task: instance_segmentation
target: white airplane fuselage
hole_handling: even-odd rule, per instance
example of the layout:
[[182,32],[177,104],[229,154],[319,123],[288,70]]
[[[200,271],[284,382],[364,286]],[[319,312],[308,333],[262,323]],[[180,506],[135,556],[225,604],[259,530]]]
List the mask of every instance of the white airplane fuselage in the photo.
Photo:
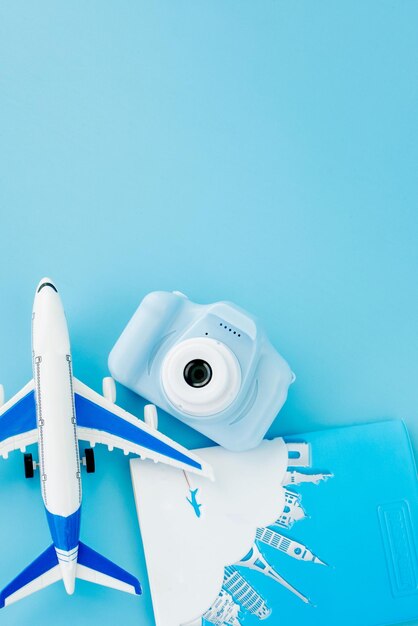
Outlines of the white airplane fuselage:
[[[79,441],[89,442],[91,447],[98,443],[107,446],[109,450],[120,449],[126,454],[132,454],[202,475],[213,476],[210,466],[176,442],[157,430],[156,408],[151,406],[145,423],[115,404],[116,392],[114,381],[108,377],[103,380],[103,396],[73,376],[69,336],[65,314],[57,288],[48,277],[40,281],[35,294],[32,317],[32,354],[33,378],[8,401],[4,403],[2,388],[0,384],[0,456],[6,458],[11,450],[25,451],[28,445],[38,444],[39,464],[34,464],[30,453],[25,453],[25,475],[28,479],[34,475],[34,468],[39,465],[41,490],[52,542],[42,553],[0,591],[0,609],[62,579],[68,595],[74,592],[76,578],[136,595],[141,595],[141,586],[137,578],[102,555],[80,540],[80,527],[82,492],[79,447]],[[94,456],[90,448],[84,461],[88,472],[94,472]]]
[[61,300],[54,284],[48,279],[44,279],[38,286],[34,302],[32,320],[32,352],[36,402],[41,490],[52,538],[54,543],[65,587],[68,593],[73,594],[76,576],[80,523],[80,510],[82,495],[80,464],[74,398],[70,344],[66,319]]

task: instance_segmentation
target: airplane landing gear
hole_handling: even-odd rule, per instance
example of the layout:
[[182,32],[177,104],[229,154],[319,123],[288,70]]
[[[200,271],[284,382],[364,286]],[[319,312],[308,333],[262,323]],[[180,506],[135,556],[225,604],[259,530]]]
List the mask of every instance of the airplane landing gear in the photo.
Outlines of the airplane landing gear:
[[33,459],[33,457],[31,453],[25,453],[24,456],[24,467],[25,477],[28,478],[33,478],[34,476],[35,465]]
[[93,448],[86,448],[85,451],[85,456],[82,460],[82,464],[85,465],[87,473],[94,473],[95,471],[95,459],[94,452]]

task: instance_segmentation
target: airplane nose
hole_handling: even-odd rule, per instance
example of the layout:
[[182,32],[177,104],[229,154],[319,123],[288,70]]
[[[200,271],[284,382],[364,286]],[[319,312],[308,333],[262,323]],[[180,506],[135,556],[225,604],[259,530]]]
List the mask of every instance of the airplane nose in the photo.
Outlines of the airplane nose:
[[58,291],[55,285],[51,279],[46,277],[41,280],[37,288],[37,293],[38,293],[44,288],[52,288],[55,292],[59,292]]

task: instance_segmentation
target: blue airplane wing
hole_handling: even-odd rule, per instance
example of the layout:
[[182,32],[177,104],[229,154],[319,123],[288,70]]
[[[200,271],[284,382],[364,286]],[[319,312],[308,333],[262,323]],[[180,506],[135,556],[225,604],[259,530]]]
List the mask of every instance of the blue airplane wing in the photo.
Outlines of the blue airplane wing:
[[27,567],[0,592],[0,609],[50,585],[62,578],[55,549],[53,543],[36,559]]
[[18,449],[24,451],[27,446],[38,441],[38,436],[36,414],[36,405],[34,387],[34,383],[32,379],[28,384],[24,387],[12,398],[2,406],[0,408],[0,455],[7,459],[9,452]]
[[81,579],[97,584],[120,590],[129,593],[139,595],[142,593],[139,581],[131,574],[89,547],[80,541],[79,545],[77,569],[77,578]]
[[[52,544],[36,559],[8,584],[0,593],[0,608],[7,606],[58,581],[62,578],[62,572],[60,568],[54,544]],[[76,574],[77,578],[137,595],[141,594],[141,587],[139,582],[134,576],[90,548],[80,541],[78,552],[78,560]]]
[[123,450],[125,454],[134,453],[145,459],[149,459],[171,465],[186,471],[212,477],[212,469],[209,465],[185,448],[134,416],[124,410],[74,378],[75,403],[78,438],[89,442],[93,446],[97,443],[107,445],[109,449],[118,448]]

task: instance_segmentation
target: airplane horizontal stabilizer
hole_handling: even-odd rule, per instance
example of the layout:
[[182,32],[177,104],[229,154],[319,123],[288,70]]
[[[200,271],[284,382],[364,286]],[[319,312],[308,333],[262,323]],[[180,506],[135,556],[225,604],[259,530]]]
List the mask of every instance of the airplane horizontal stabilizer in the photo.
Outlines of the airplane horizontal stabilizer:
[[0,592],[0,609],[54,583],[61,579],[61,573],[54,545],[51,545]]
[[76,574],[77,578],[130,593],[139,595],[142,593],[140,583],[134,576],[101,555],[80,541],[79,546],[77,569]]

